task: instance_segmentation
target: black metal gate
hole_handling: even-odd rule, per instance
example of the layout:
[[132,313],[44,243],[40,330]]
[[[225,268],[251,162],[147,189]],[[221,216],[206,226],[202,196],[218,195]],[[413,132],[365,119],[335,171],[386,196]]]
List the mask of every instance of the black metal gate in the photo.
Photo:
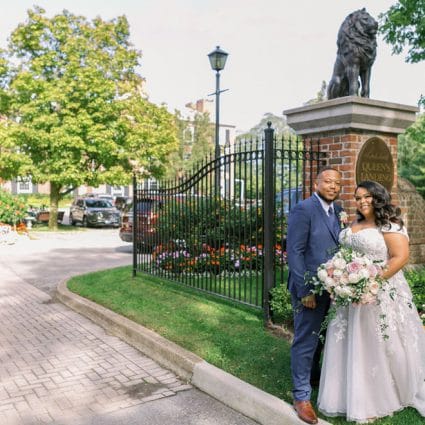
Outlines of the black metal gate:
[[270,122],[261,139],[241,141],[234,145],[225,147],[223,154],[218,158],[203,163],[187,178],[174,181],[158,181],[155,188],[143,188],[142,183],[134,179],[133,220],[133,273],[143,272],[158,276],[222,297],[263,309],[267,319],[269,314],[269,290],[279,282],[286,281],[286,218],[291,207],[298,201],[311,194],[315,170],[320,166],[324,155],[320,153],[320,142],[302,140],[294,136],[275,138]]

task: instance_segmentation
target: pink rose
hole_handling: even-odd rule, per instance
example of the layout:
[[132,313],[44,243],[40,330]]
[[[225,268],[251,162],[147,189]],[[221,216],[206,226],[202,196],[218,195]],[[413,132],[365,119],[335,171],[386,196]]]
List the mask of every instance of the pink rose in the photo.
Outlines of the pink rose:
[[361,264],[355,261],[354,261],[350,263],[348,263],[346,268],[348,273],[350,274],[353,273],[357,273],[359,272],[361,268]]
[[371,281],[368,286],[369,288],[370,293],[373,295],[377,295],[378,292],[380,287],[379,283],[375,281]]
[[376,298],[370,293],[366,293],[361,296],[361,304],[373,304],[376,300]]
[[371,278],[373,278],[377,276],[379,271],[379,268],[376,266],[372,264],[367,267],[367,268],[369,272]]

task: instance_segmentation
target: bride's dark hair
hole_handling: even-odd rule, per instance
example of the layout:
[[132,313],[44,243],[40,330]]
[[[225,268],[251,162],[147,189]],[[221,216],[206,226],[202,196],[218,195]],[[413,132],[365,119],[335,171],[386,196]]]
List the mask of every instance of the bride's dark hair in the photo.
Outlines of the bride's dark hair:
[[[391,204],[391,196],[388,190],[382,185],[374,181],[362,181],[357,185],[356,192],[358,188],[363,188],[367,190],[373,198],[372,203],[374,208],[375,222],[378,227],[389,227],[391,223],[397,223],[402,228],[404,224],[401,215],[401,209]],[[358,210],[356,211],[360,221],[364,220],[365,218]]]

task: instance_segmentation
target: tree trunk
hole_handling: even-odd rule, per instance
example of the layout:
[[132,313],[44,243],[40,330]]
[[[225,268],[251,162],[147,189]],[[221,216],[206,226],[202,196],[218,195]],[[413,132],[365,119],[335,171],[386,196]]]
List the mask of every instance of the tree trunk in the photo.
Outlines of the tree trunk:
[[58,183],[51,182],[50,185],[50,202],[49,225],[49,230],[57,230],[58,228],[58,205],[60,198],[60,191],[61,187]]

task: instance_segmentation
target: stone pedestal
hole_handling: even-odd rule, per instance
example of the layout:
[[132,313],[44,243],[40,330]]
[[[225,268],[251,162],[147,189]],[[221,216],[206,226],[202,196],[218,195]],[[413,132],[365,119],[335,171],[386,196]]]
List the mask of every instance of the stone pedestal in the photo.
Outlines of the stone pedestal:
[[380,182],[391,191],[393,202],[401,207],[403,219],[410,235],[411,257],[410,264],[424,264],[425,243],[424,234],[416,223],[416,217],[424,205],[416,211],[410,200],[408,205],[403,193],[398,194],[398,186],[397,171],[397,136],[405,131],[405,129],[415,122],[418,108],[404,105],[351,96],[335,99],[284,111],[288,123],[308,144],[310,140],[320,140],[320,151],[326,153],[323,165],[329,165],[339,170],[342,174],[342,189],[340,197],[351,221],[355,218],[354,189],[361,180],[374,180]]
[[418,108],[414,107],[353,96],[335,99],[284,111],[289,126],[305,139],[320,139],[320,150],[326,153],[325,164],[340,170],[343,178],[342,183],[341,199],[350,218],[354,218],[355,206],[353,195],[357,183],[363,180],[375,180],[385,185],[391,192],[394,200],[397,204],[397,136],[415,121]]

